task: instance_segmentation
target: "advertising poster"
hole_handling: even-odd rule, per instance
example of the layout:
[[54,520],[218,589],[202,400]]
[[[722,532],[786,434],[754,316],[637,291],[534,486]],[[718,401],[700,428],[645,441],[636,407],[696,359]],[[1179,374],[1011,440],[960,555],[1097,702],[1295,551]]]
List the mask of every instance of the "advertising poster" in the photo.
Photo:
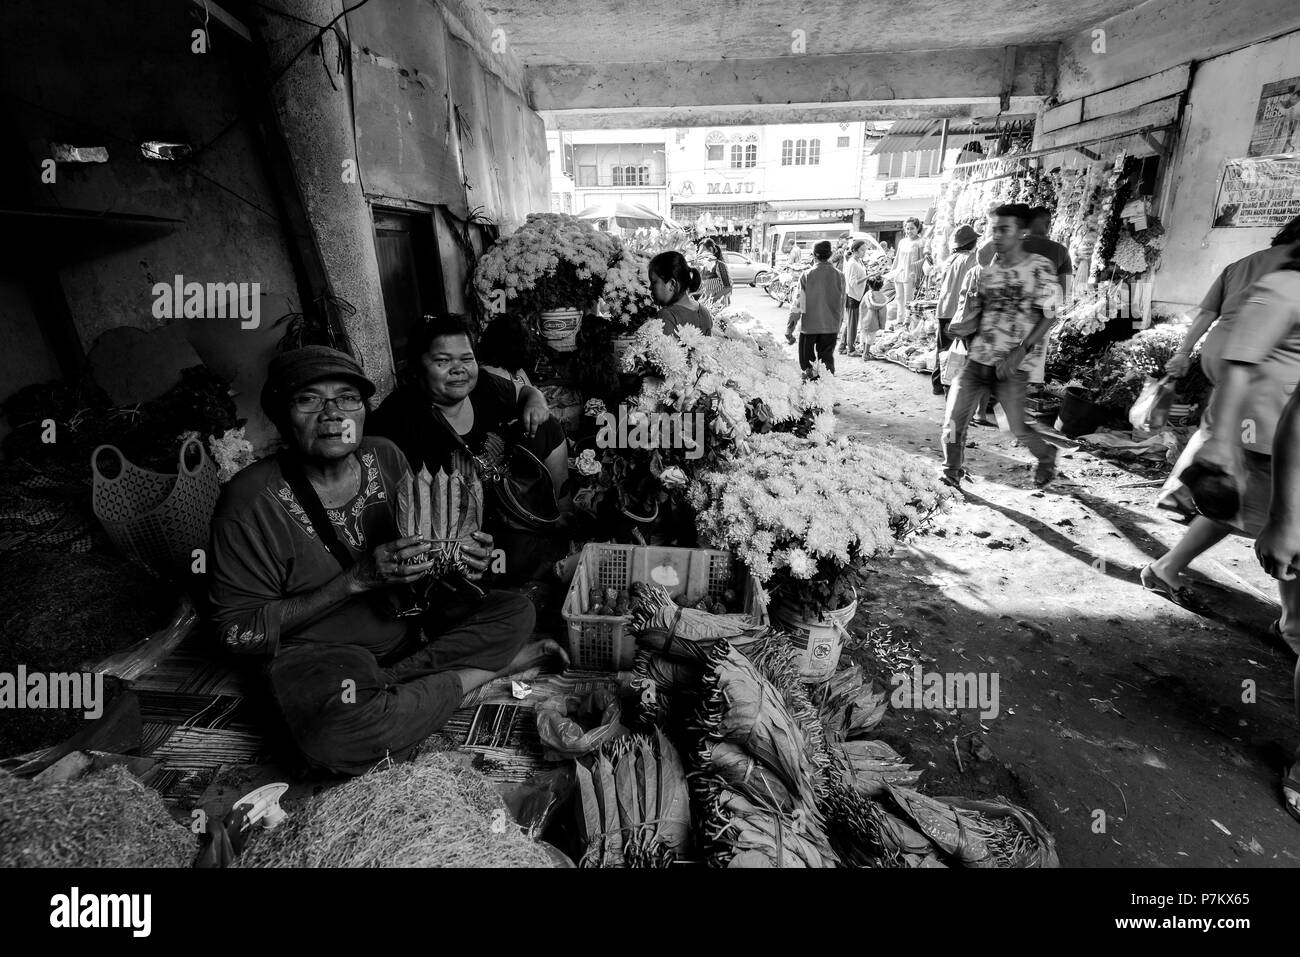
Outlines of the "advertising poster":
[[1216,201],[1213,228],[1246,227],[1271,227],[1284,225],[1300,213],[1300,154],[1236,159],[1227,162]]
[[1256,157],[1300,151],[1300,76],[1263,85],[1247,156]]

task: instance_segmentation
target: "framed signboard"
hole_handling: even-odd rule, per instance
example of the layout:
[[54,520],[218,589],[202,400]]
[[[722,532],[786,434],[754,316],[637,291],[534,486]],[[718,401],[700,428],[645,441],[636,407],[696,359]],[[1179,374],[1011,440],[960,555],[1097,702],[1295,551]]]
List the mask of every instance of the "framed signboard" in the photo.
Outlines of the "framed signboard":
[[1226,163],[1215,205],[1213,228],[1282,226],[1300,213],[1300,152],[1284,155],[1253,157],[1231,160]]

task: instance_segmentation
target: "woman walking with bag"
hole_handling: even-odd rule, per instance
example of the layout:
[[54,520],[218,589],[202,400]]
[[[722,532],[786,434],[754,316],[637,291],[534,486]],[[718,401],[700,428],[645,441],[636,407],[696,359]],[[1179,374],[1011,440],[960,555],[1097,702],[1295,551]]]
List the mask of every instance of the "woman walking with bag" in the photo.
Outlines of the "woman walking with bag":
[[700,298],[713,300],[724,306],[729,305],[733,287],[719,246],[712,239],[705,239],[701,246],[702,256],[699,269],[701,277]]

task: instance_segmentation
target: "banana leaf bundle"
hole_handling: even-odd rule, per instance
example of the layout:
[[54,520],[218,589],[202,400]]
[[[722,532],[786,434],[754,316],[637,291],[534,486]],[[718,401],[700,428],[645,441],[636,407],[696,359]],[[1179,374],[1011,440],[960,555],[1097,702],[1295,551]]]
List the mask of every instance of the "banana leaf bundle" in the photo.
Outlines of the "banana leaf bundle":
[[839,862],[820,828],[810,826],[799,811],[787,814],[762,806],[727,786],[721,778],[705,770],[697,780],[697,793],[706,812],[704,826],[711,843],[710,864],[715,867],[734,868],[824,868],[836,866]]
[[[720,641],[709,655],[710,669],[704,680],[705,692],[701,724],[711,737],[734,742],[778,774],[787,788],[811,804],[815,788],[815,767],[810,757],[811,751],[801,728],[788,711],[780,694],[746,657],[724,641]],[[814,817],[818,816],[814,807],[810,809]]]
[[579,862],[582,867],[620,867],[653,868],[666,867],[681,857],[689,839],[690,817],[687,779],[678,754],[666,737],[656,731],[654,735],[634,735],[621,738],[602,748],[589,762],[575,762],[579,786],[579,821],[587,849]]
[[477,470],[463,453],[456,453],[454,469],[449,473],[440,468],[431,473],[423,465],[417,475],[408,474],[398,487],[396,498],[396,516],[399,533],[404,537],[418,535],[435,544],[428,558],[436,563],[432,571],[435,578],[450,572],[466,573],[469,569],[460,553],[465,544],[472,542],[472,534],[481,529],[483,518],[483,491]]
[[999,866],[985,840],[983,830],[973,827],[975,816],[964,815],[953,806],[910,789],[891,785],[886,788],[893,801],[922,834],[947,856],[954,859],[962,866],[976,868],[993,868]]
[[641,647],[670,656],[697,663],[703,663],[707,652],[715,642],[724,639],[738,643],[750,641],[766,633],[768,629],[752,617],[744,614],[719,615],[675,604],[661,585],[633,581],[629,589],[631,600],[631,619],[629,624]]
[[878,797],[887,793],[889,785],[911,787],[919,781],[922,772],[914,769],[886,744],[876,741],[857,740],[841,742],[829,746],[830,753],[838,759],[837,764],[842,774],[852,786],[866,797]]
[[828,761],[825,752],[825,731],[817,709],[809,695],[800,673],[800,666],[793,646],[784,632],[772,631],[768,635],[742,647],[742,652],[754,665],[758,672],[772,684],[781,695],[787,710],[803,731],[812,763],[820,768]]
[[[847,867],[906,867],[900,842],[890,835],[887,814],[879,804],[869,799],[851,785],[844,775],[832,774],[827,777],[826,786],[819,799],[821,808],[826,821],[826,831],[832,847]],[[927,850],[930,844],[918,835]]]

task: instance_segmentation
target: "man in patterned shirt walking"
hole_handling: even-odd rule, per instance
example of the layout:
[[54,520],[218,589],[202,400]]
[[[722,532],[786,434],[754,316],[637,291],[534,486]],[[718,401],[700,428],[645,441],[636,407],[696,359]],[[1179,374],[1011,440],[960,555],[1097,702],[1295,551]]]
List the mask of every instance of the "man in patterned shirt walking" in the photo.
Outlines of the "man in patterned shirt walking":
[[1038,462],[1034,478],[1040,488],[1054,479],[1056,450],[1035,428],[1025,422],[1024,403],[1028,374],[1026,358],[1051,327],[1056,270],[1046,258],[1023,250],[1023,240],[1029,224],[1030,210],[1022,204],[1010,204],[999,207],[992,222],[996,253],[990,265],[973,268],[967,275],[957,314],[948,332],[956,338],[968,337],[968,359],[959,378],[950,390],[943,425],[944,465],[943,482],[957,488],[967,474],[963,466],[967,426],[984,398],[992,389],[1006,413],[1016,438],[1033,453]]

